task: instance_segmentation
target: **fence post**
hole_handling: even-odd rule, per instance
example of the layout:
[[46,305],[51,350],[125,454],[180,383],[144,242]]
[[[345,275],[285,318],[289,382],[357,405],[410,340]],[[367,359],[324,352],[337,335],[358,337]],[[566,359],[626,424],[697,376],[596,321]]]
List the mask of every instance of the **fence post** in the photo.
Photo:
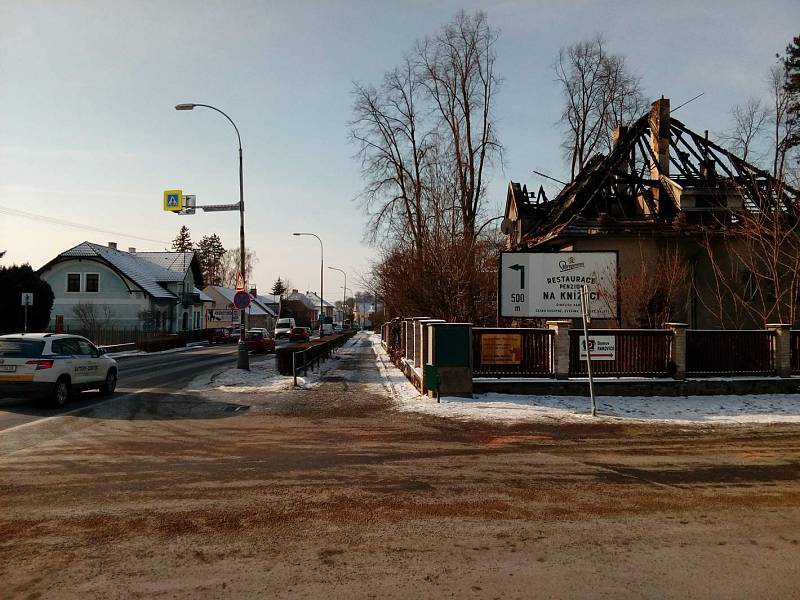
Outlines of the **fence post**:
[[546,327],[554,332],[552,350],[552,370],[556,379],[568,379],[570,368],[569,362],[570,346],[570,339],[569,332],[572,324],[572,320],[556,320],[554,321],[546,321]]
[[774,332],[772,348],[773,358],[773,363],[776,373],[779,377],[791,377],[791,349],[790,334],[791,324],[766,324],[767,329]]
[[672,331],[672,335],[670,354],[672,363],[675,365],[675,372],[672,378],[680,380],[685,379],[686,375],[686,331],[689,324],[681,323],[665,323],[665,327]]

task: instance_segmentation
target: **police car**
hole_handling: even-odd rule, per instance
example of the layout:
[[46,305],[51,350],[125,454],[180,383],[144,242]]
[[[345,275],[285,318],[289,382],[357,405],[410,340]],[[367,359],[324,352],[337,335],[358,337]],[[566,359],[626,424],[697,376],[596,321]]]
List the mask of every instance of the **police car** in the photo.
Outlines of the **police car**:
[[47,397],[57,406],[64,406],[72,393],[92,389],[99,389],[101,394],[108,395],[114,392],[117,384],[118,363],[81,336],[65,334],[38,333],[34,334],[13,334],[0,336],[0,398],[8,396]]

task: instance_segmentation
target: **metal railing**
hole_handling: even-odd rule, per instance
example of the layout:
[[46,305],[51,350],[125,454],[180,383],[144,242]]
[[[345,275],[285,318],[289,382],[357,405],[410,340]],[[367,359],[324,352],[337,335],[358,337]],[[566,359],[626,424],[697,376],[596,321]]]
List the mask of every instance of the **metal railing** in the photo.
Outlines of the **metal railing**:
[[[600,329],[589,330],[590,339],[594,336],[615,336],[615,360],[592,360],[593,374],[597,376],[634,376],[667,377],[673,373],[671,366],[671,354],[672,332],[668,330]],[[580,360],[580,338],[584,332],[575,330],[570,332],[569,373],[572,376],[588,375],[586,360]]]
[[354,332],[348,332],[338,335],[331,339],[318,342],[304,349],[292,351],[292,367],[293,385],[297,387],[297,381],[298,373],[302,370],[304,378],[306,376],[309,368],[313,371],[318,371],[323,361],[326,360],[350,339],[354,336]]
[[688,330],[686,342],[686,370],[689,375],[773,375],[775,371],[773,346],[774,342],[774,332],[761,330]]

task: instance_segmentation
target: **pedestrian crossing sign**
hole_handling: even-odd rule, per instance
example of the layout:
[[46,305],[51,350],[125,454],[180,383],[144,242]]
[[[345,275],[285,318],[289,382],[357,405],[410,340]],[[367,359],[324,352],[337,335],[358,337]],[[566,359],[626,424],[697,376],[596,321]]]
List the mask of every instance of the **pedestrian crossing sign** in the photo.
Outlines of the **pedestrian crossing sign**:
[[183,197],[182,190],[165,190],[163,194],[164,204],[164,210],[171,212],[180,212],[183,208]]

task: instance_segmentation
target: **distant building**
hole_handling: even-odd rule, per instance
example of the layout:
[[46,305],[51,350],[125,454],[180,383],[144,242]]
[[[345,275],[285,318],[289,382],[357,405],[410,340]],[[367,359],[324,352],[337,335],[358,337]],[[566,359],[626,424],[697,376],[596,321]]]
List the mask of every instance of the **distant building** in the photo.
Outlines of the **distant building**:
[[201,329],[205,326],[204,307],[212,300],[201,292],[202,276],[197,258],[193,252],[138,252],[132,247],[127,252],[119,250],[113,241],[106,246],[88,242],[84,242],[56,256],[37,271],[40,277],[50,285],[55,295],[50,324],[50,328],[63,327],[67,332],[90,328],[120,328],[174,332]]
[[[206,327],[211,328],[219,327],[230,328],[239,325],[239,311],[233,303],[234,297],[237,292],[235,289],[219,286],[207,286],[203,291],[212,301],[206,311]],[[256,290],[252,290],[250,294],[251,302],[246,312],[247,328],[265,328],[273,332],[277,313],[269,304],[260,300]]]

